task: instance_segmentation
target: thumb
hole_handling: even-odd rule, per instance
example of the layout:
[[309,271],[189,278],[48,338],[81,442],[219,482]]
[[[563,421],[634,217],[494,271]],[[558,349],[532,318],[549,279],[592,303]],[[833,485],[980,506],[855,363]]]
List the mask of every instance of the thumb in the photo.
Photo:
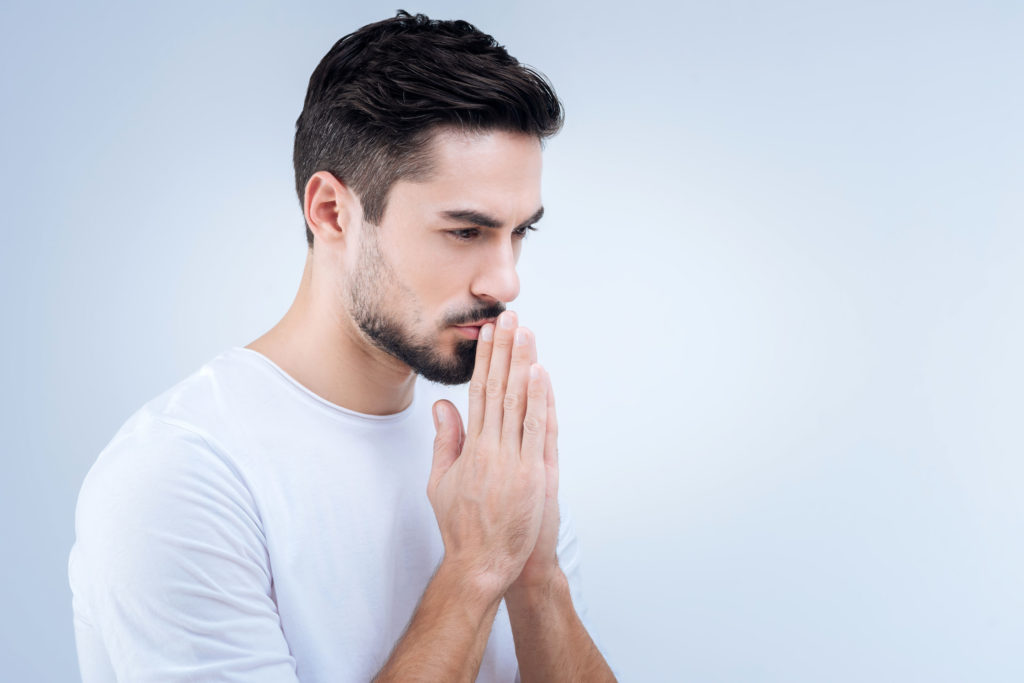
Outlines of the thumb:
[[436,434],[434,443],[431,479],[436,481],[448,470],[459,455],[462,438],[462,420],[457,408],[448,400],[439,400],[433,404],[433,411]]

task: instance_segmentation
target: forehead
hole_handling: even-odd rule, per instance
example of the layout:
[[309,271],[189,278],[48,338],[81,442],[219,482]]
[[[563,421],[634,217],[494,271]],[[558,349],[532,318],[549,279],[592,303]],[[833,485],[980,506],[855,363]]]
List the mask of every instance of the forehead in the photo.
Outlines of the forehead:
[[421,218],[426,214],[437,215],[453,210],[475,210],[493,215],[508,223],[521,220],[533,214],[541,204],[541,185],[542,155],[540,141],[532,135],[499,131],[477,133],[443,130],[435,135],[429,144],[431,174],[419,180],[401,179],[394,184],[389,197],[387,213],[395,212],[395,217],[415,215]]

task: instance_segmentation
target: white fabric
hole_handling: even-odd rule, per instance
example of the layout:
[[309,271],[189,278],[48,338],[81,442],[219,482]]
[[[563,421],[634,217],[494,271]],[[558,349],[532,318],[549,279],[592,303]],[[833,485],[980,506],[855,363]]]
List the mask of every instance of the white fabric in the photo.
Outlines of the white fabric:
[[[426,494],[434,434],[430,405],[439,397],[452,399],[466,420],[465,394],[420,381],[411,407],[393,416],[371,416],[348,411],[315,395],[258,352],[238,346],[222,354],[132,415],[102,452],[83,483],[76,512],[76,540],[69,559],[76,640],[84,683],[161,681],[331,682],[368,681],[380,670],[405,627],[443,553],[442,539]],[[477,681],[519,681],[508,613],[500,604]],[[581,598],[577,542],[563,505],[558,553],[578,614],[588,624]]]

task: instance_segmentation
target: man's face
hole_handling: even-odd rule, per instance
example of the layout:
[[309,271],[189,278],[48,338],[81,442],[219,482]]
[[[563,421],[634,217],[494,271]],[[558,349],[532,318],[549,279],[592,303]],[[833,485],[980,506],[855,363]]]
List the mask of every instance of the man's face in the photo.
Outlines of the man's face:
[[361,224],[357,261],[348,279],[348,307],[357,326],[374,345],[395,357],[429,380],[449,385],[468,382],[473,370],[476,339],[481,324],[496,317],[520,292],[515,268],[528,227],[540,218],[541,145],[535,136],[500,132],[472,134],[441,132],[432,140],[434,171],[427,181],[398,180],[390,191],[386,211],[379,226]]

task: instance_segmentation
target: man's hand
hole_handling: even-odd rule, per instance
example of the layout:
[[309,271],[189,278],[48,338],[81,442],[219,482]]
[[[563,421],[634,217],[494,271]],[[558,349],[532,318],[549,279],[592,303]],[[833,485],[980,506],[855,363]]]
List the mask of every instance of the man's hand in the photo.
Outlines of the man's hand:
[[544,455],[544,463],[546,474],[545,503],[542,524],[534,549],[519,576],[509,588],[510,592],[546,587],[560,571],[556,554],[560,524],[558,497],[558,479],[559,475],[557,441],[557,419],[553,391],[549,375],[545,372],[547,384],[547,413]]
[[[553,556],[558,528],[556,497],[553,516],[548,513],[547,452],[551,438],[546,425],[553,410],[548,404],[549,384],[546,373],[536,362],[536,348],[533,335],[527,328],[518,328],[515,313],[507,311],[499,317],[497,326],[484,325],[478,340],[476,362],[469,390],[469,418],[465,431],[457,409],[448,400],[434,403],[437,434],[427,493],[437,519],[445,549],[445,562],[457,566],[500,596],[517,579],[530,559],[529,577],[539,577]],[[534,557],[544,522],[544,545]],[[554,542],[550,538],[553,517]]]

